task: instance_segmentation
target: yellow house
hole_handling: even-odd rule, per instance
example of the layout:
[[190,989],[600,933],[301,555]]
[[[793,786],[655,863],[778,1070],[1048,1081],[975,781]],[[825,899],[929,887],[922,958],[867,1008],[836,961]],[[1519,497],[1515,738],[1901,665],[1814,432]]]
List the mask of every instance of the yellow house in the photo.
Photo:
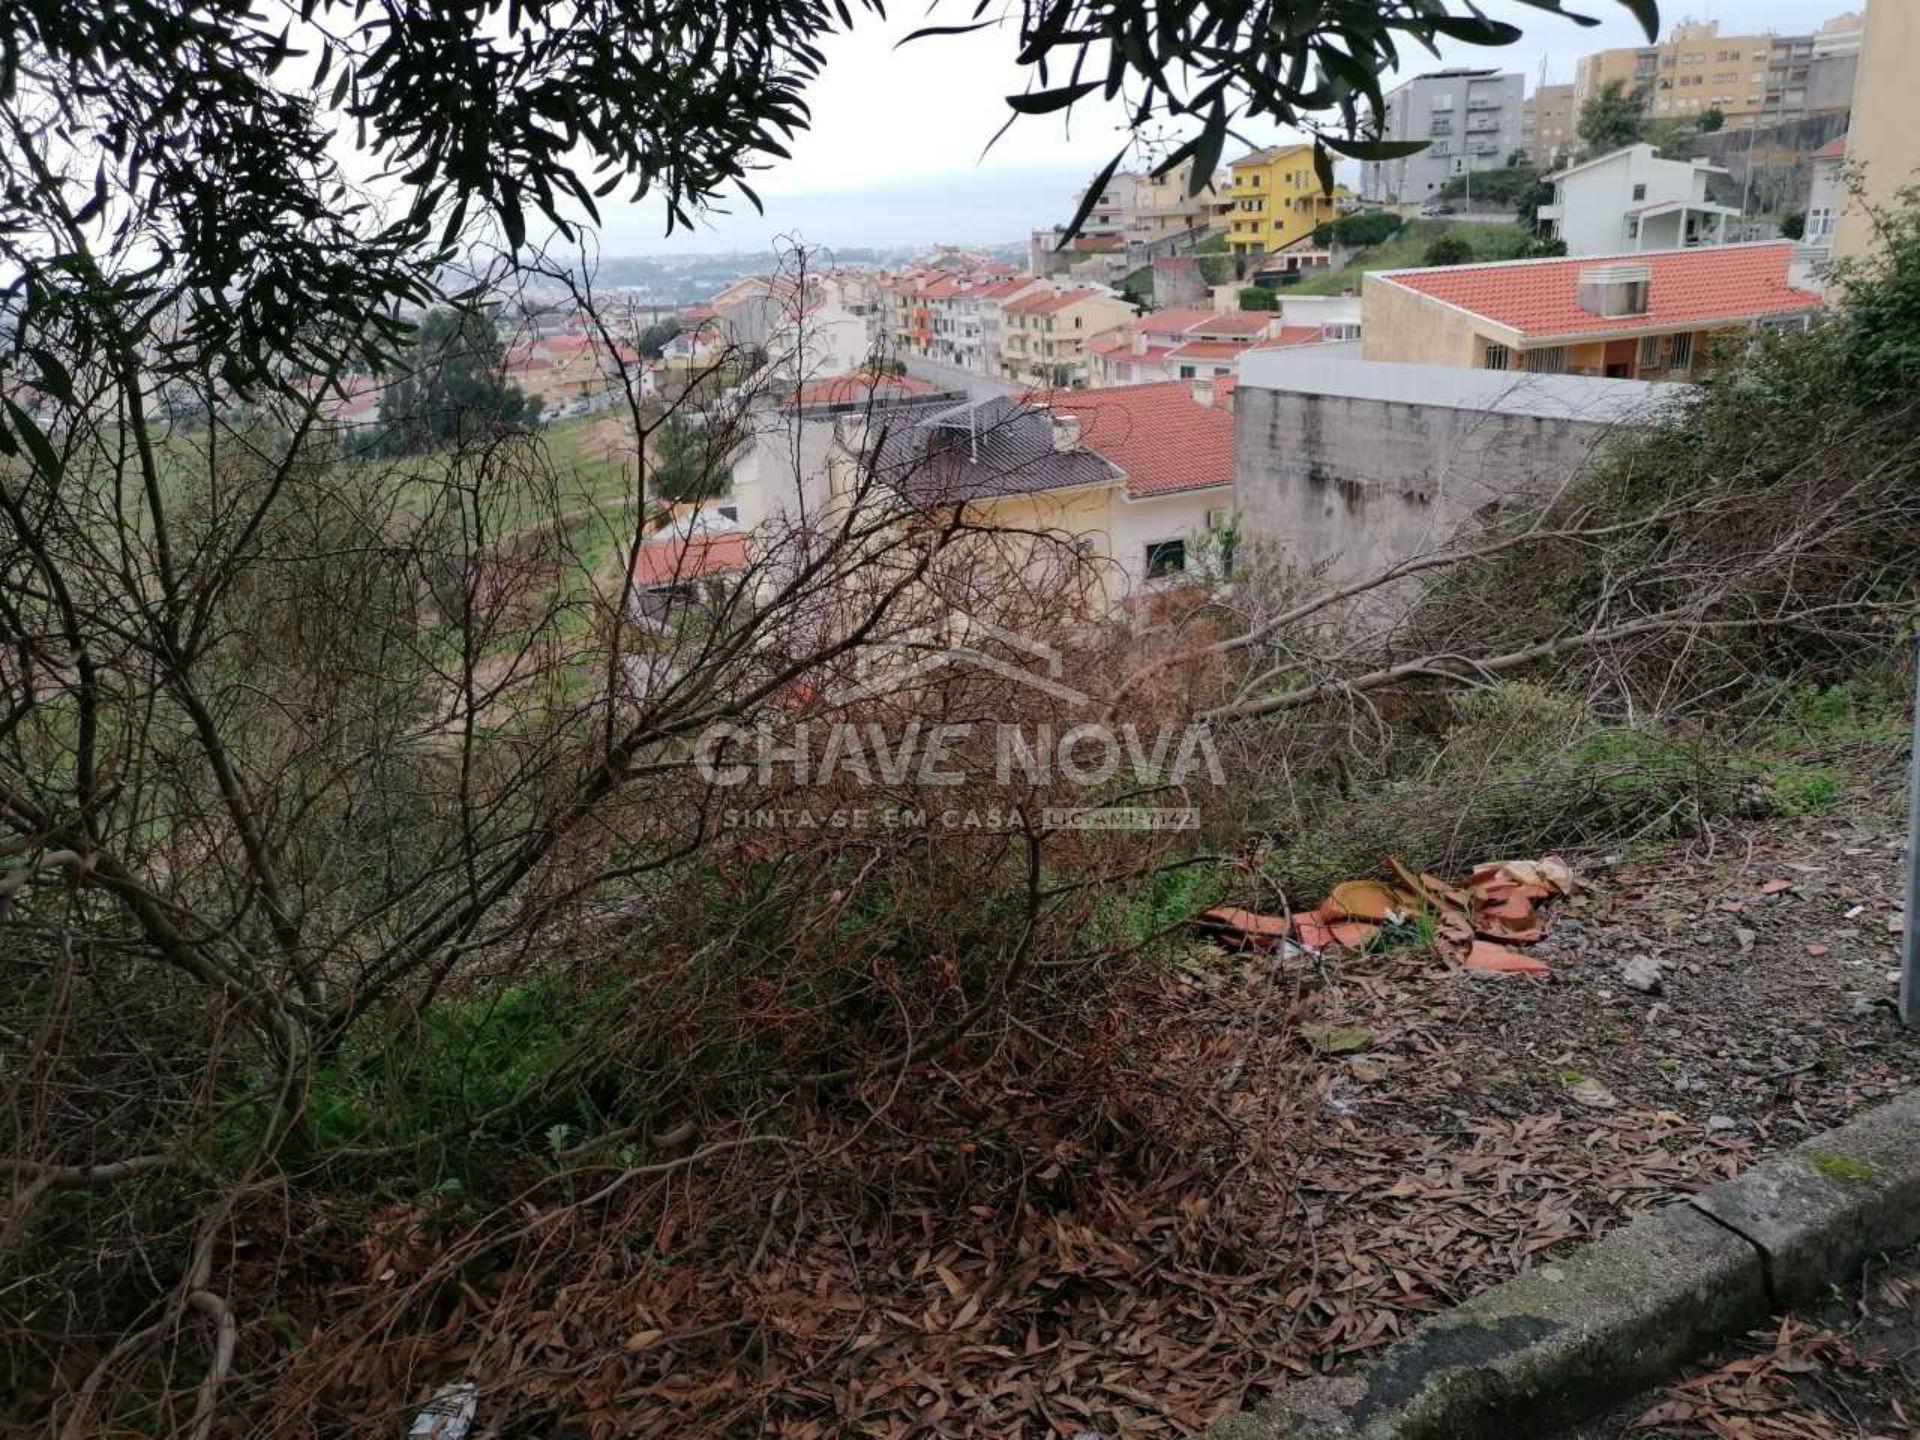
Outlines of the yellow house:
[[1247,258],[1277,251],[1308,235],[1321,224],[1336,217],[1335,199],[1324,192],[1313,163],[1313,147],[1305,144],[1257,150],[1232,163],[1227,240],[1235,255]]

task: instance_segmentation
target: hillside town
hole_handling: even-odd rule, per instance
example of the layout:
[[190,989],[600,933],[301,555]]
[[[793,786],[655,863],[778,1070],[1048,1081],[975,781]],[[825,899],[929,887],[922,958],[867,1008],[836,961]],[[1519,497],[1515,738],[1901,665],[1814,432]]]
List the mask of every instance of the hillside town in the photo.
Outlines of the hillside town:
[[[1437,444],[1394,450],[1380,440],[1395,425],[1435,436],[1526,429],[1532,444],[1570,455],[1605,427],[1653,410],[1724,345],[1757,332],[1818,323],[1828,266],[1865,250],[1867,207],[1891,199],[1911,144],[1885,95],[1916,18],[1883,5],[1869,48],[1860,12],[1837,15],[1808,35],[1735,35],[1713,22],[1677,23],[1656,46],[1581,56],[1573,84],[1533,88],[1518,74],[1452,68],[1412,77],[1387,94],[1386,135],[1431,142],[1406,160],[1365,163],[1357,190],[1321,183],[1309,144],[1256,149],[1197,181],[1189,166],[1113,174],[1097,194],[1065,197],[1084,222],[1034,231],[1024,266],[950,246],[905,265],[740,278],[698,305],[645,315],[675,331],[650,355],[620,345],[617,360],[578,324],[514,344],[509,374],[558,418],[592,412],[632,389],[653,401],[682,394],[696,376],[745,345],[792,381],[791,416],[816,418],[860,402],[909,424],[984,424],[1029,412],[1049,421],[1063,445],[1099,458],[1111,479],[1069,485],[1046,464],[1005,486],[1053,496],[1053,513],[1140,587],[1173,584],[1224,534],[1283,537],[1305,555],[1360,567],[1403,559],[1485,500],[1471,485],[1436,485]],[[720,504],[748,537],[764,507],[749,446]],[[651,586],[671,590],[689,561],[649,549],[640,562]],[[717,554],[696,543],[698,570],[745,568],[748,542]],[[1376,496],[1373,514],[1315,499],[1345,486]],[[667,528],[654,544],[685,549],[686,536]],[[1849,162],[1867,188],[1849,205]],[[827,486],[825,463],[804,485]]]
[[0,1362],[0,1437],[391,1440],[1920,1440],[1920,92],[1920,0],[1375,0],[1074,0],[895,17],[877,0],[260,0],[26,0],[0,48]]

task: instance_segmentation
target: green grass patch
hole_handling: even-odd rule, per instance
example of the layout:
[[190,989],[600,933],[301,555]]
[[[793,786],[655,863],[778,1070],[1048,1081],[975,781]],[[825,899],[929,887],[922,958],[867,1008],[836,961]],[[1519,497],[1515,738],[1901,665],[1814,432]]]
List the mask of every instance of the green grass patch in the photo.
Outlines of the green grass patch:
[[1511,223],[1487,224],[1418,219],[1410,221],[1391,240],[1360,252],[1346,267],[1307,279],[1288,289],[1290,294],[1312,295],[1338,294],[1349,288],[1359,289],[1363,276],[1370,271],[1422,267],[1428,247],[1441,235],[1457,235],[1471,245],[1476,262],[1511,259],[1519,253],[1527,238],[1521,227]]

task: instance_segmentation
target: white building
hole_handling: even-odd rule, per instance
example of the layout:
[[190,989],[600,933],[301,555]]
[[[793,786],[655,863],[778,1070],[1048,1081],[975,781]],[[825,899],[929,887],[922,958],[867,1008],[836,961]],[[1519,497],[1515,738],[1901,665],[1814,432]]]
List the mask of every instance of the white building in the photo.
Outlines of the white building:
[[1555,188],[1553,203],[1540,207],[1539,219],[1549,232],[1565,241],[1570,256],[1604,255],[1726,244],[1726,222],[1741,211],[1708,200],[1709,177],[1728,173],[1704,160],[1663,160],[1652,145],[1638,143],[1546,177]]

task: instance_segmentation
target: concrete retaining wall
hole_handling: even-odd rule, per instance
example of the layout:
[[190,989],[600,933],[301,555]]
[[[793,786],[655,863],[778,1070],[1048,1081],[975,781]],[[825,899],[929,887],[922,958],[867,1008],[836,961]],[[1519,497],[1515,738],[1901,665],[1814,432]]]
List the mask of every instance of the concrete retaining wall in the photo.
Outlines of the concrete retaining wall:
[[1442,544],[1473,512],[1518,496],[1547,494],[1574,473],[1617,428],[1643,422],[1686,387],[1568,376],[1536,376],[1361,360],[1350,344],[1247,355],[1236,394],[1236,506],[1247,534],[1281,542],[1293,558],[1306,563],[1329,562],[1338,574],[1361,574]]

